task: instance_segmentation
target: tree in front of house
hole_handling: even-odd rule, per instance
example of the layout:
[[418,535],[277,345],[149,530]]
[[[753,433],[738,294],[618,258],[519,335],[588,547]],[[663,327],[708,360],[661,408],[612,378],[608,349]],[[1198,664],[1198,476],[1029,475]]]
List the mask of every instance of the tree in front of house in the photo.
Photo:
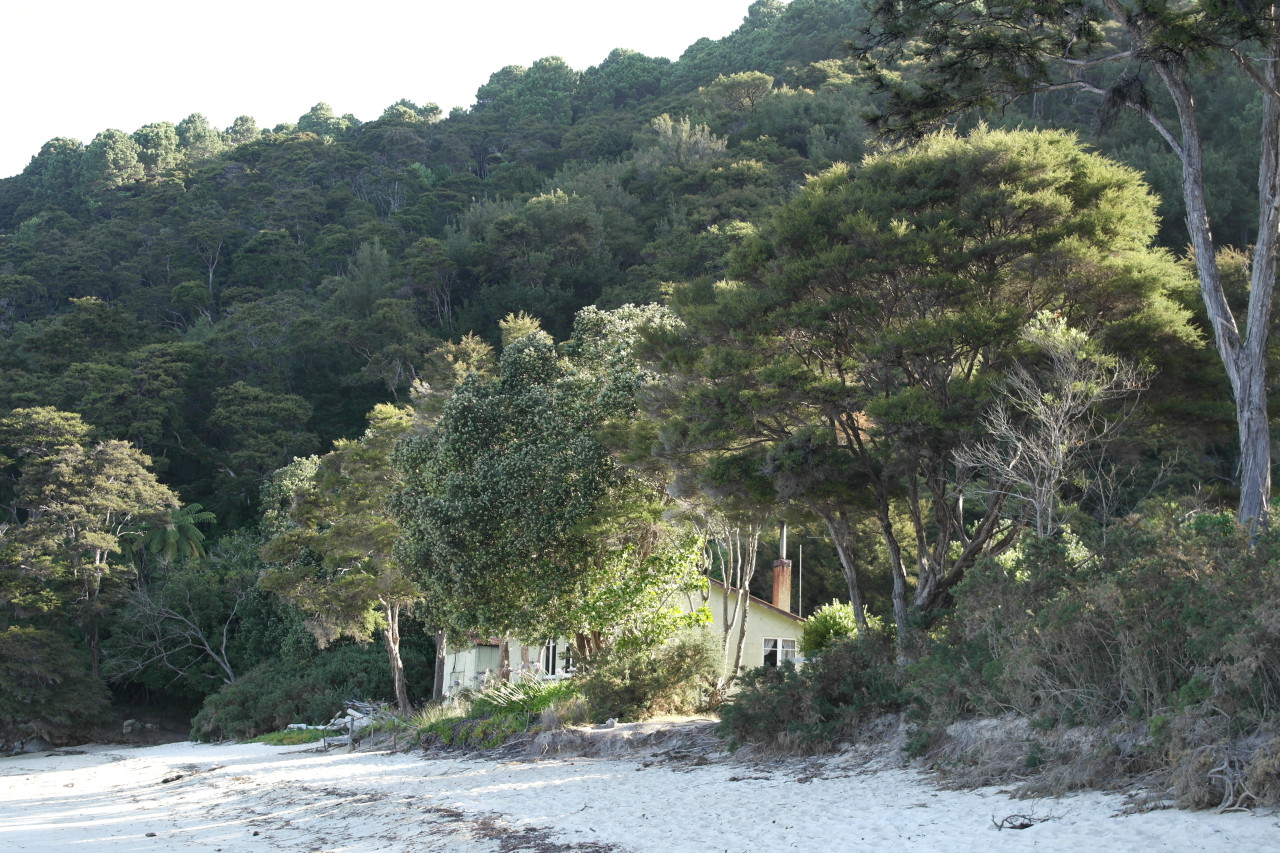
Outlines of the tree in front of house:
[[395,460],[403,483],[392,504],[404,533],[400,550],[433,601],[441,603],[457,633],[539,640],[550,636],[577,635],[580,651],[591,652],[612,638],[658,630],[649,617],[664,610],[688,578],[692,545],[665,525],[661,495],[640,477],[617,468],[602,437],[612,423],[633,413],[636,385],[643,380],[626,355],[631,308],[619,312],[590,312],[562,352],[528,315],[510,315],[503,323],[505,345],[493,375],[469,374],[455,387],[432,428],[405,441]]
[[[875,518],[888,555],[900,652],[910,654],[914,625],[945,607],[951,589],[980,556],[999,552],[1014,542],[1022,523],[1004,512],[1004,496],[996,489],[985,502],[966,501],[957,476],[954,450],[978,439],[994,382],[1022,357],[1021,330],[1042,310],[1057,312],[1071,326],[1091,328],[1105,346],[1117,343],[1138,352],[1194,338],[1169,292],[1184,280],[1172,258],[1150,248],[1155,204],[1135,172],[1084,150],[1067,134],[978,130],[966,138],[943,132],[903,151],[870,157],[858,167],[837,166],[814,178],[736,253],[733,270],[740,280],[689,289],[677,299],[692,328],[704,328],[718,345],[694,355],[686,429],[703,443],[745,448],[762,445],[783,453],[808,433],[817,446],[846,456],[860,486],[858,495],[833,491],[818,478],[797,491]],[[792,460],[776,470],[795,473],[803,468]]]

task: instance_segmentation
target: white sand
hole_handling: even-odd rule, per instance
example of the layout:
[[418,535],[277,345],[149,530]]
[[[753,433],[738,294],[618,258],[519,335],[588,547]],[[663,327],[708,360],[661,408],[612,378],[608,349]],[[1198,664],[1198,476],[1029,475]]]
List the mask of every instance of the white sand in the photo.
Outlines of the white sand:
[[[1116,795],[1088,794],[1053,800],[1019,801],[993,789],[965,792],[941,791],[915,770],[857,769],[857,762],[836,757],[819,763],[790,761],[760,767],[718,757],[701,766],[656,760],[643,752],[628,760],[571,758],[512,763],[467,759],[423,759],[420,754],[319,753],[299,747],[186,743],[146,748],[89,747],[84,755],[26,756],[0,759],[0,851],[297,851],[371,853],[411,851],[699,851],[982,851],[1203,851],[1280,851],[1280,816],[1170,811],[1118,816],[1124,802]],[[997,830],[992,822],[1017,813],[1047,819],[1024,830]]]

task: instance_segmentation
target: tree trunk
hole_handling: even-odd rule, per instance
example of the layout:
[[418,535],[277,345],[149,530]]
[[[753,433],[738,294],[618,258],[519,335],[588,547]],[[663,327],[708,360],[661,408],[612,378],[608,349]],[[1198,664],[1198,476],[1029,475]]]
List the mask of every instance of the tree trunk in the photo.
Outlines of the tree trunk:
[[[1188,231],[1191,239],[1202,296],[1217,349],[1231,384],[1240,444],[1238,521],[1253,534],[1269,523],[1271,449],[1266,404],[1266,349],[1271,317],[1271,300],[1275,282],[1275,256],[1280,215],[1280,108],[1276,95],[1263,88],[1262,148],[1259,169],[1259,232],[1254,252],[1244,340],[1223,291],[1205,198],[1203,153],[1193,97],[1182,68],[1159,63],[1157,70],[1177,109],[1181,139],[1182,182]],[[1268,47],[1265,77],[1272,90],[1280,83],[1280,42],[1274,39]]]
[[101,674],[100,667],[100,638],[98,625],[96,618],[86,627],[86,641],[90,651],[91,674],[95,679],[100,678]]
[[860,635],[868,630],[867,618],[861,593],[857,570],[853,558],[847,520],[836,516],[834,512],[819,513],[835,546],[845,577],[857,627]]
[[388,624],[383,632],[385,644],[391,669],[397,706],[402,717],[407,717],[411,710],[402,660],[400,654],[400,637],[398,621],[400,605],[384,603],[384,614]]
[[1252,530],[1267,524],[1269,517],[1271,449],[1266,394],[1267,339],[1271,324],[1272,300],[1275,285],[1277,248],[1280,244],[1280,66],[1280,35],[1272,34],[1262,71],[1264,79],[1258,186],[1259,194],[1258,234],[1252,258],[1248,316],[1242,368],[1243,379],[1236,391],[1239,435],[1241,446],[1239,519]]
[[438,629],[435,636],[436,650],[432,696],[433,700],[439,700],[443,698],[444,694],[447,662],[446,633],[444,629]]
[[499,649],[498,680],[504,682],[509,681],[510,669],[510,658],[509,637],[504,636],[499,639]]

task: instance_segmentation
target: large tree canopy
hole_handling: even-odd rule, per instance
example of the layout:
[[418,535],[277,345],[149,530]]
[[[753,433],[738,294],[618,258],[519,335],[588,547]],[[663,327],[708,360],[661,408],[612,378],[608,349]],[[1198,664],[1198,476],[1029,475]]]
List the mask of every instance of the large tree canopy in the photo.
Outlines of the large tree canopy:
[[0,421],[0,457],[6,481],[0,487],[5,503],[0,532],[0,618],[49,619],[71,615],[77,620],[91,652],[94,675],[98,672],[99,626],[110,599],[124,592],[136,571],[125,555],[124,541],[163,521],[178,502],[170,490],[156,481],[147,457],[123,441],[92,441],[90,428],[76,415],[42,407],[15,410]]
[[[1104,112],[1131,108],[1147,120],[1179,160],[1188,228],[1203,299],[1214,339],[1233,389],[1240,449],[1238,518],[1250,527],[1267,521],[1270,497],[1270,441],[1266,402],[1266,353],[1280,233],[1280,5],[1264,0],[1075,0],[1053,4],[1028,0],[879,0],[859,50],[887,94],[880,123],[889,132],[917,133],[963,111],[1002,105],[1021,95],[1067,90],[1096,94]],[[1206,201],[1204,135],[1193,86],[1209,68],[1236,65],[1258,90],[1262,106],[1257,183],[1259,202],[1246,318],[1240,324],[1227,301]]]
[[[1186,280],[1171,257],[1148,246],[1154,230],[1154,201],[1134,171],[1083,150],[1069,134],[979,130],[966,139],[949,132],[931,136],[909,150],[869,158],[857,169],[839,165],[816,177],[737,253],[733,269],[740,279],[708,290],[692,287],[676,295],[689,325],[689,343],[669,361],[690,379],[678,432],[690,448],[721,446],[748,453],[761,444],[773,448],[765,471],[821,515],[868,505],[877,518],[892,563],[895,614],[901,631],[909,622],[909,609],[931,613],[979,556],[1010,545],[1018,524],[1009,522],[998,498],[967,508],[955,474],[954,449],[975,438],[996,377],[1022,355],[1019,332],[1038,312],[1049,311],[1111,343],[1142,351],[1192,334],[1168,291]],[[832,489],[832,464],[851,487],[859,483],[872,500]],[[898,507],[906,510],[907,523],[893,519]]]

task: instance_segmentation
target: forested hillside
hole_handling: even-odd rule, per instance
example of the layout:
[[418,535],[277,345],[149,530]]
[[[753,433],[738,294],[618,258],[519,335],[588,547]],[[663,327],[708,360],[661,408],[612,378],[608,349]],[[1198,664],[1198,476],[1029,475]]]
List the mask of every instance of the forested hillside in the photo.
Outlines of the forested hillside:
[[[912,632],[943,624],[967,571],[1001,557],[1000,572],[1030,571],[1032,540],[1099,535],[1140,506],[1232,508],[1237,446],[1226,376],[1213,353],[1188,256],[1178,162],[1141,119],[1117,110],[1104,121],[1067,91],[959,116],[955,130],[910,149],[874,137],[867,119],[887,97],[848,48],[872,21],[860,0],[756,0],[734,34],[696,42],[675,62],[620,49],[584,71],[551,57],[495,71],[466,111],[400,101],[368,121],[317,105],[292,124],[260,129],[248,115],[219,130],[200,115],[45,144],[22,174],[0,182],[0,525],[0,626],[7,630],[1,679],[36,686],[28,696],[0,698],[0,723],[15,725],[33,702],[57,704],[48,732],[97,714],[107,697],[174,702],[193,712],[207,695],[275,691],[281,717],[315,714],[345,691],[416,701],[431,694],[431,656],[443,631],[541,636],[644,621],[627,602],[680,582],[699,546],[714,575],[749,579],[784,519],[809,543],[804,612],[834,597],[853,601],[860,630],[881,618],[895,625],[898,659],[923,653]],[[1236,67],[1200,74],[1208,193],[1230,299],[1246,298],[1246,248],[1255,240],[1260,99]],[[1097,390],[1079,411],[1081,450],[1026,490],[994,484],[1023,476],[1002,446],[1034,419],[1035,387]],[[672,530],[672,500],[700,506],[696,530]],[[256,732],[260,719],[232,721],[203,716],[206,733]],[[556,494],[520,492],[530,481],[567,484]],[[386,650],[358,644],[386,634]]]

